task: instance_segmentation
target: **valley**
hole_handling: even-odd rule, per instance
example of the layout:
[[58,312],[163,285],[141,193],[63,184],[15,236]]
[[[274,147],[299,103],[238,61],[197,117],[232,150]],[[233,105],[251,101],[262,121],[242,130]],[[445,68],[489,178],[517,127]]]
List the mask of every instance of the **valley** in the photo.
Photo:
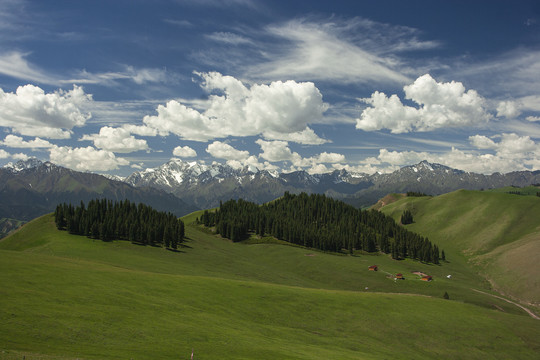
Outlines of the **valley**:
[[[396,261],[389,256],[358,251],[352,255],[329,253],[255,237],[236,243],[212,234],[194,223],[203,212],[196,212],[182,218],[186,225],[185,240],[176,252],[157,247],[136,245],[126,241],[102,242],[56,230],[53,216],[47,215],[34,220],[0,242],[0,273],[2,306],[0,310],[0,358],[5,359],[122,359],[189,358],[192,348],[196,358],[249,359],[305,359],[324,358],[347,359],[414,359],[451,358],[474,359],[496,358],[531,359],[539,352],[540,323],[518,307],[492,295],[499,296],[471,262],[470,252],[464,253],[457,243],[444,242],[447,260],[438,265],[408,259]],[[413,225],[419,233],[428,231],[431,241],[445,241],[421,224],[430,217],[421,212],[420,203],[434,201],[439,197],[402,198],[382,209],[395,216],[405,207],[415,205]],[[413,271],[433,275],[433,281],[425,282]],[[393,280],[398,273],[404,274],[405,280]],[[378,271],[367,270],[373,264],[378,265]],[[517,233],[525,233],[532,227],[524,227]],[[526,198],[514,196],[505,202]],[[459,193],[446,195],[449,201]]]

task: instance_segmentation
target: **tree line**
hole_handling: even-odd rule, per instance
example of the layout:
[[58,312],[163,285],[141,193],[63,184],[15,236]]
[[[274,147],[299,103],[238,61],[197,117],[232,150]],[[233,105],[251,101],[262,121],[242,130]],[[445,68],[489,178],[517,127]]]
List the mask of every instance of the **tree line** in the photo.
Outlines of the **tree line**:
[[108,241],[116,239],[129,241],[146,245],[157,245],[177,249],[179,244],[183,242],[184,236],[184,223],[172,214],[158,211],[142,203],[136,204],[128,200],[114,201],[104,199],[90,200],[87,206],[81,201],[80,205],[76,207],[65,203],[57,205],[54,215],[56,225],[59,230],[66,230],[70,233]]
[[343,202],[318,194],[303,193],[296,195],[286,192],[283,197],[267,204],[260,205],[242,200],[230,200],[221,204],[214,212],[206,210],[196,222],[212,228],[216,233],[233,241],[240,241],[248,237],[253,233],[260,236],[271,236],[295,244],[325,251],[353,253],[354,249],[369,252],[381,252],[391,254],[394,259],[410,258],[438,264],[440,257],[438,247],[425,238],[398,225],[391,217],[374,210],[360,210]]

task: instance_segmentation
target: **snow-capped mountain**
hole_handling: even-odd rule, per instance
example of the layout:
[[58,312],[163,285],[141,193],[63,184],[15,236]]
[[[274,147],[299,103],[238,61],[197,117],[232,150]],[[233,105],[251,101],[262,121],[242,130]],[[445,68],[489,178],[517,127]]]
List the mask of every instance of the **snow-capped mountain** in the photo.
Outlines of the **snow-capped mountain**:
[[3,168],[11,171],[14,173],[16,173],[24,170],[29,169],[35,168],[40,166],[44,163],[43,162],[35,158],[31,158],[23,161],[19,161],[15,163],[10,162],[6,164]]
[[178,215],[183,215],[195,210],[193,206],[187,204],[168,192],[161,191],[152,187],[142,187],[136,188],[124,182],[113,181],[101,175],[77,171],[58,166],[50,162],[45,162],[35,159],[20,161],[15,164],[8,164],[0,169],[0,218],[8,218],[26,221],[55,210],[57,204],[65,202],[79,204],[82,199],[85,203],[96,198],[107,198],[113,200],[119,200],[128,199],[136,203],[143,202],[161,211],[169,211]]
[[192,203],[201,208],[209,208],[217,206],[220,200],[224,200],[240,198],[260,203],[272,200],[282,195],[286,191],[298,193],[302,191],[324,193],[335,192],[337,188],[339,193],[351,194],[365,187],[364,175],[361,176],[357,174],[353,176],[344,170],[326,174],[320,174],[312,175],[304,171],[299,171],[288,173],[278,173],[245,167],[241,169],[237,169],[221,164],[207,164],[196,162],[188,162],[177,159],[172,159],[159,167],[136,172],[126,178],[126,182],[134,186],[152,186],[172,193],[186,201]]
[[356,206],[369,206],[388,193],[413,191],[436,195],[460,189],[487,189],[511,185],[523,186],[540,183],[540,172],[523,171],[504,174],[497,173],[488,175],[467,172],[442,165],[423,161],[415,165],[406,166],[390,174],[371,174],[351,173],[345,170],[337,170],[331,173],[321,174],[310,174],[304,171],[277,174],[255,169],[235,169],[227,165],[217,164],[208,165],[196,162],[187,162],[177,159],[173,159],[159,167],[134,173],[125,180],[133,186],[151,186],[170,192],[200,208],[209,208],[217,206],[220,200],[241,198],[260,203],[272,200],[280,196],[286,191],[293,193],[305,192],[312,193],[321,193],[343,200]]
[[108,197],[114,199],[127,198],[146,203],[158,209],[170,209],[175,213],[215,207],[222,201],[239,198],[259,203],[267,202],[282,196],[285,191],[293,193],[322,193],[360,207],[370,206],[389,193],[413,191],[436,195],[460,189],[488,189],[512,185],[523,186],[540,183],[540,172],[522,171],[503,174],[497,173],[490,175],[477,174],[423,161],[418,164],[404,167],[392,173],[368,175],[341,170],[323,174],[310,174],[304,171],[285,173],[275,173],[251,168],[235,169],[227,165],[185,161],[173,159],[158,167],[133,173],[122,182],[118,177],[111,178],[96,174],[79,172],[46,162],[33,159],[6,165],[0,169],[0,217],[28,219],[51,210],[58,202],[87,200],[97,197]]

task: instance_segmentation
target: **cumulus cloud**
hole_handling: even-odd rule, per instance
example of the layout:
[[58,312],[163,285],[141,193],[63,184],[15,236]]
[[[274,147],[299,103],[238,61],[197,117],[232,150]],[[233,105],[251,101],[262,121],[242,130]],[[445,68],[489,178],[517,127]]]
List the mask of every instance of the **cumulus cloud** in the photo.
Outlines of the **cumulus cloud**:
[[323,152],[313,159],[317,162],[324,163],[337,163],[344,162],[345,160],[345,156],[341,154],[335,153],[331,153]]
[[230,145],[219,141],[215,141],[211,144],[209,144],[206,150],[209,154],[216,158],[219,158],[229,160],[241,160],[246,159],[250,156],[248,151],[241,151],[236,149]]
[[124,128],[114,128],[106,126],[101,128],[99,134],[85,135],[80,139],[82,141],[87,140],[92,141],[97,148],[118,153],[129,153],[142,150],[149,150],[146,140],[138,139],[131,135],[129,131]]
[[10,157],[12,155],[6,151],[2,149],[0,149],[0,159],[5,159]]
[[378,156],[371,161],[377,169],[382,171],[393,170],[401,166],[414,164],[424,160],[435,163],[440,163],[450,167],[467,171],[488,174],[496,172],[506,173],[512,171],[540,169],[540,163],[538,159],[540,155],[540,146],[527,136],[520,136],[513,134],[504,134],[491,138],[481,135],[470,136],[469,140],[475,151],[465,151],[452,147],[450,151],[435,154],[426,152],[404,151],[403,152],[380,149]]
[[290,150],[286,141],[266,141],[259,138],[256,142],[261,148],[263,152],[259,156],[271,162],[289,161],[294,164],[300,165],[302,161],[301,156],[297,153]]
[[319,121],[328,106],[323,102],[321,93],[312,82],[298,83],[290,80],[285,82],[278,81],[268,84],[255,84],[249,87],[233,77],[213,72],[199,74],[203,80],[201,87],[211,94],[207,103],[207,108],[202,112],[173,100],[169,101],[165,106],[159,104],[156,116],[145,116],[143,121],[146,126],[155,130],[162,136],[173,134],[187,140],[204,141],[231,136],[253,136],[262,134],[267,139],[288,138],[302,143],[317,144],[326,142],[315,134],[308,124]]
[[498,105],[496,109],[497,111],[497,117],[505,117],[511,119],[518,117],[521,113],[520,109],[520,105],[517,102],[513,101],[501,101]]
[[15,135],[7,135],[3,141],[0,141],[0,145],[12,148],[31,148],[35,149],[40,148],[49,148],[54,146],[53,144],[45,140],[41,139],[37,137],[33,140],[27,141],[23,140],[23,138]]
[[92,101],[91,95],[85,94],[82,88],[77,86],[68,91],[60,90],[47,94],[39,87],[32,85],[19,86],[15,93],[7,93],[0,89],[0,126],[11,128],[15,132],[23,135],[50,138],[69,138],[72,127],[81,127],[92,116],[88,113],[83,113],[82,109]]
[[263,152],[258,156],[271,162],[290,162],[292,166],[290,170],[306,169],[310,173],[324,173],[330,171],[325,164],[330,164],[334,168],[340,168],[339,164],[345,161],[345,156],[341,154],[324,152],[315,156],[304,158],[296,152],[291,151],[286,141],[266,141],[259,138],[256,142],[261,148]]
[[181,158],[196,157],[197,155],[196,151],[190,147],[188,146],[180,147],[182,146],[176,146],[173,151],[173,155]]
[[124,166],[129,165],[129,161],[123,158],[116,158],[113,152],[104,150],[98,150],[90,146],[83,148],[62,147],[56,146],[49,150],[50,152],[50,161],[56,164],[80,171],[106,171],[118,169],[119,166]]
[[30,158],[29,156],[23,153],[15,153],[17,154],[13,154],[12,157],[13,159],[26,161],[27,160]]
[[157,130],[144,125],[142,126],[130,124],[122,125],[122,129],[123,128],[132,134],[138,135],[141,136],[155,136],[158,134]]
[[262,132],[263,137],[267,139],[279,140],[298,143],[308,145],[318,145],[331,142],[330,140],[320,138],[311,128],[307,127],[302,131],[290,133],[280,133],[268,130]]
[[227,160],[226,164],[236,169],[241,169],[247,166],[251,170],[267,170],[272,171],[278,169],[278,167],[269,163],[268,161],[261,163],[256,156],[250,155],[248,151],[244,151],[238,150],[226,143],[215,141],[207,147],[206,151],[215,158]]
[[507,159],[528,157],[535,154],[540,154],[540,147],[528,136],[519,136],[514,133],[509,134],[501,134],[499,143],[493,140],[484,136],[477,135],[469,137],[470,143],[480,149],[488,149],[495,150],[497,155]]
[[376,91],[370,98],[360,99],[371,106],[363,110],[360,118],[356,120],[356,128],[366,131],[380,130],[385,128],[390,129],[392,133],[403,133],[415,131],[430,131],[441,128],[469,126],[483,124],[489,121],[492,116],[487,112],[484,99],[474,90],[466,90],[462,83],[453,81],[446,83],[438,83],[427,73],[420,77],[412,84],[404,87],[405,98],[416,103],[419,107],[412,107],[403,104],[397,95],[392,95],[388,97],[384,93]]

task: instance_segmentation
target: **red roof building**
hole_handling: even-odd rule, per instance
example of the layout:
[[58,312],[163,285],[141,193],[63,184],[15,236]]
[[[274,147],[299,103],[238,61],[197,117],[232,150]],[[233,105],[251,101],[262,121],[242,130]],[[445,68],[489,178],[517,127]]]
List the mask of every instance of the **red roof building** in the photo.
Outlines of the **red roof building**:
[[377,265],[373,265],[368,267],[369,271],[378,271],[378,267]]

